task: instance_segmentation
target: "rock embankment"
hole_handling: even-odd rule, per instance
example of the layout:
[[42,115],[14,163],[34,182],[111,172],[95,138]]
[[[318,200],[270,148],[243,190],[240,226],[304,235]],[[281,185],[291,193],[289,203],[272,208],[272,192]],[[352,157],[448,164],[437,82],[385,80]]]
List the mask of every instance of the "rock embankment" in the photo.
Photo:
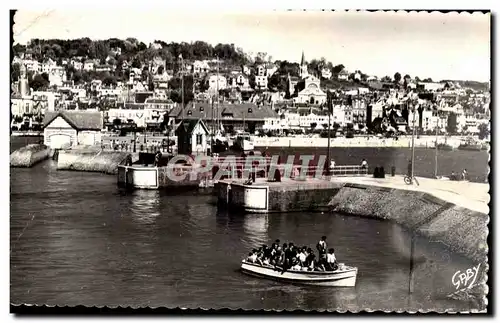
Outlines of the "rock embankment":
[[46,146],[42,144],[31,144],[14,151],[10,156],[10,167],[31,167],[43,160],[49,158],[50,153],[50,149]]
[[138,155],[136,154],[126,152],[104,151],[100,149],[82,148],[72,149],[59,151],[57,162],[57,170],[68,170],[92,172],[101,172],[106,174],[115,175],[118,173],[118,165],[124,165],[128,157],[132,158],[132,162],[138,161]]

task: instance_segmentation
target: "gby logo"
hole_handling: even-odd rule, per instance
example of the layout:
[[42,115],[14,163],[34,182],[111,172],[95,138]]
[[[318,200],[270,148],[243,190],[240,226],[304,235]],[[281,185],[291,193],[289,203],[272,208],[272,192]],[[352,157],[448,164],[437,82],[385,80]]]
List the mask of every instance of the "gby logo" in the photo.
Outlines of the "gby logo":
[[469,289],[473,287],[477,279],[477,278],[479,271],[480,265],[479,263],[476,267],[470,268],[462,272],[460,270],[456,272],[455,273],[452,277],[452,284],[455,286],[456,290],[463,289]]

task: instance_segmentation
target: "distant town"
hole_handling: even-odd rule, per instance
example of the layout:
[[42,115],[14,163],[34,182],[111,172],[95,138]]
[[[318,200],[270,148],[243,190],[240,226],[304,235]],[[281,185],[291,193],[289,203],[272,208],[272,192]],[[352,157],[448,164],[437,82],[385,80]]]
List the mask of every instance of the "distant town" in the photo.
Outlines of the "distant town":
[[[490,126],[490,84],[471,81],[443,80],[438,81],[398,72],[393,75],[368,75],[355,68],[329,62],[324,58],[307,60],[307,52],[297,53],[298,63],[275,60],[266,53],[249,54],[231,44],[219,44],[215,46],[199,41],[192,43],[168,43],[156,41],[147,45],[133,38],[124,40],[114,39],[94,41],[85,38],[72,40],[32,40],[26,46],[17,44],[13,47],[11,107],[11,132],[42,132],[57,114],[73,111],[77,114],[69,123],[81,131],[99,128],[103,131],[118,132],[131,128],[135,132],[159,132],[170,135],[183,120],[202,120],[210,131],[229,135],[244,132],[259,136],[282,136],[301,135],[326,137],[329,128],[333,137],[350,137],[371,134],[387,137],[395,137],[411,132],[414,119],[417,135],[460,135],[488,139]],[[72,144],[81,144],[77,138]]]

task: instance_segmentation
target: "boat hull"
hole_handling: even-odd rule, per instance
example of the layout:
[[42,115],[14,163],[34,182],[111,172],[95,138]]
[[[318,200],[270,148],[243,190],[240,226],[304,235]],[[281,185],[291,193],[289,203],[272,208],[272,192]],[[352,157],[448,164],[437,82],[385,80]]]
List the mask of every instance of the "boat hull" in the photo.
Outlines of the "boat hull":
[[257,264],[242,262],[241,271],[246,274],[257,277],[289,283],[295,284],[315,286],[336,287],[354,287],[356,283],[357,272],[357,268],[353,267],[346,267],[345,269],[332,272],[289,271],[283,272],[270,267],[264,267]]

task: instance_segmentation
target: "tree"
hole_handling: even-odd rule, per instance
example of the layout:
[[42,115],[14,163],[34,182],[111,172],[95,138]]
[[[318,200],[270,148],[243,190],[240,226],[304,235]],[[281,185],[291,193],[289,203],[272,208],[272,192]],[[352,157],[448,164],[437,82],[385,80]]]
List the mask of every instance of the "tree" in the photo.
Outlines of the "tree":
[[478,136],[480,140],[487,138],[490,133],[490,131],[488,129],[488,124],[484,123],[478,126],[479,133]]
[[254,75],[253,71],[249,77],[249,86],[253,89],[255,89],[256,85],[255,74]]
[[137,58],[135,58],[132,63],[132,67],[135,68],[141,68],[141,63],[139,59]]
[[432,78],[427,78],[422,81],[428,83],[429,83],[433,82]]
[[311,131],[314,131],[317,126],[317,123],[315,122],[311,123],[310,124]]
[[421,81],[419,77],[417,76],[415,76],[414,80],[415,78],[415,82],[420,82]]
[[76,85],[77,84],[78,84],[83,80],[82,73],[81,71],[75,71],[72,75],[72,79]]
[[313,73],[314,74],[319,74],[321,69],[321,61],[316,59],[313,59],[309,62],[308,67]]
[[19,80],[20,76],[20,64],[18,63],[14,63],[13,65],[12,63],[11,80],[13,82],[15,82]]
[[380,80],[383,82],[392,82],[392,80],[390,76],[385,76]]
[[446,130],[449,135],[452,135],[457,133],[457,116],[455,113],[451,113],[448,117],[447,127]]
[[[169,82],[169,87],[172,89],[170,95],[171,100],[177,103],[182,103],[182,81],[180,77],[173,77]],[[194,80],[191,74],[187,76],[184,76],[184,103],[186,104],[193,100],[194,96],[193,89],[193,84]]]
[[48,75],[45,73],[41,74],[36,74],[33,78],[29,84],[30,88],[33,88],[34,91],[39,91],[47,89],[49,87],[50,83],[48,79]]
[[401,74],[398,72],[397,71],[394,75],[394,81],[395,83],[399,83],[401,80]]
[[333,67],[333,72],[334,74],[338,74],[343,70],[345,69],[345,66],[341,64],[337,65]]
[[286,91],[288,87],[288,83],[285,75],[280,74],[278,73],[274,73],[269,79],[268,83],[268,87],[271,89],[275,89],[278,91]]
[[112,76],[113,75],[109,75],[105,77],[102,82],[103,82],[103,84],[107,86],[112,85],[116,85],[117,83],[116,77]]

